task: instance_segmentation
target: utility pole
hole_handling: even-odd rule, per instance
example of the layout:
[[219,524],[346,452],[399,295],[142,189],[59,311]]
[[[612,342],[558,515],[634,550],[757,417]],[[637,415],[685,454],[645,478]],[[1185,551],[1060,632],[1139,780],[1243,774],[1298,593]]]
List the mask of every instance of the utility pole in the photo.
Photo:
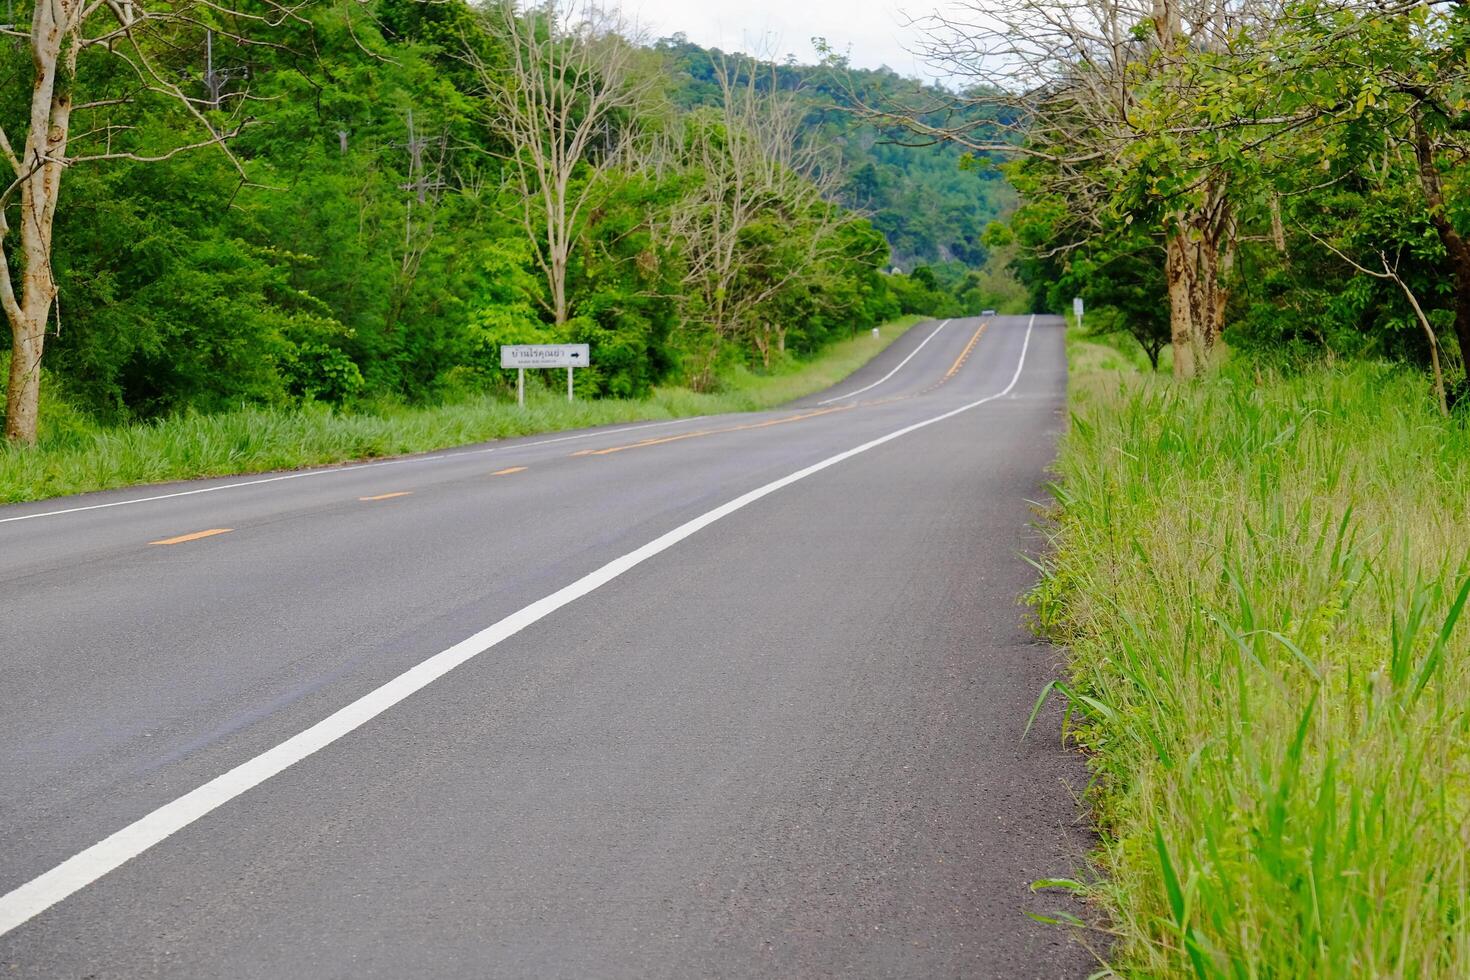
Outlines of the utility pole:
[[430,190],[438,190],[446,186],[436,173],[431,181],[424,171],[423,154],[430,141],[417,137],[411,107],[407,114],[408,141],[403,146],[408,149],[410,161],[409,179],[406,183],[399,185],[401,189],[415,191],[419,205],[427,203],[427,195]]
[[[400,189],[417,192],[417,201],[422,205],[426,203],[428,185],[423,173],[423,151],[427,143],[416,136],[412,107],[407,111],[407,142],[402,144],[393,144],[407,149],[409,156],[408,181],[399,185]],[[414,232],[413,217],[413,198],[409,198],[405,204],[404,260],[406,264],[413,249]]]
[[[447,135],[435,140],[420,138],[416,128],[411,106],[407,113],[407,143],[389,145],[408,149],[408,180],[397,187],[410,192],[405,200],[403,248],[398,277],[395,283],[387,321],[390,329],[396,321],[416,278],[420,264],[434,237],[434,209],[426,206],[438,203],[440,190],[448,185],[439,178],[447,151]],[[426,172],[424,151],[432,145],[438,145],[439,157],[429,162],[434,168],[432,175]],[[415,200],[425,216],[415,225]]]
[[213,29],[206,29],[206,66],[204,81],[208,97],[209,108],[218,109],[223,95],[223,89],[232,80],[249,77],[249,67],[239,67],[215,69],[213,57]]
[[[408,181],[399,185],[400,189],[415,192],[419,205],[425,205],[430,191],[437,191],[447,186],[438,176],[437,168],[432,180],[424,171],[424,152],[431,141],[417,137],[412,108],[407,111],[407,142],[393,145],[407,148],[409,155],[409,168]],[[411,251],[413,246],[413,207],[414,201],[411,197],[406,203],[405,236],[405,251]],[[345,135],[341,139],[345,147]]]

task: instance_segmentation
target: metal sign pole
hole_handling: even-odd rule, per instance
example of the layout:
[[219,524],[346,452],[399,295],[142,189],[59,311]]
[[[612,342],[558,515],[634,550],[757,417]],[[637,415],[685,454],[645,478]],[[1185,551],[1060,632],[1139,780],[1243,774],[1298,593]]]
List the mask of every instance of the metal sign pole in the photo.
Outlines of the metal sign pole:
[[574,368],[568,365],[567,372],[567,398],[568,402],[573,402],[573,374]]
[[525,401],[525,368],[518,368],[517,396],[518,406],[524,409]]

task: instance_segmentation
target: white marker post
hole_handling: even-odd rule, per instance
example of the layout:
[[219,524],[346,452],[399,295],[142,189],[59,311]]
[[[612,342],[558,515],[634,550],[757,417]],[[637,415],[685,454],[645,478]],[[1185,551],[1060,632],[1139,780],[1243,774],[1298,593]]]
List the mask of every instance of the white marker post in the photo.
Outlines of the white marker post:
[[565,344],[561,345],[501,345],[501,367],[518,369],[518,405],[524,407],[524,381],[526,369],[555,368],[565,367],[568,373],[567,384],[567,400],[572,402],[574,395],[574,368],[590,365],[590,349],[588,344]]
[[1074,298],[1073,303],[1073,311],[1079,330],[1081,329],[1083,320],[1084,306],[1083,299],[1079,296]]

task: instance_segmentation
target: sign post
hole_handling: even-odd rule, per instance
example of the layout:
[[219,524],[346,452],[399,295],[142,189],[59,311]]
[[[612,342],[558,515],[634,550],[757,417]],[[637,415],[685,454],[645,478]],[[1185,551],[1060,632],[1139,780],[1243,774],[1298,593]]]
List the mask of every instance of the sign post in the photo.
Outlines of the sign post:
[[569,403],[574,398],[574,368],[590,365],[590,347],[586,344],[528,345],[501,345],[501,368],[514,368],[518,369],[517,392],[518,405],[524,406],[525,369],[556,368],[566,367],[567,371],[567,396]]
[[1082,326],[1084,309],[1084,303],[1082,297],[1074,297],[1073,304],[1073,311],[1079,330]]

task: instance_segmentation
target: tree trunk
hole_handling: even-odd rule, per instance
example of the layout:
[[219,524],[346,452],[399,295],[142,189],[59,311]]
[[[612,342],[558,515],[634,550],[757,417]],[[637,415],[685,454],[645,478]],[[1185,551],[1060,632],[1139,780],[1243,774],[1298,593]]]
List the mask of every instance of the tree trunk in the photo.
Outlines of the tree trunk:
[[44,319],[38,322],[25,320],[12,326],[13,341],[7,391],[5,419],[5,436],[8,440],[29,444],[35,443],[38,427],[40,375],[39,365],[44,337]]
[[1470,378],[1470,359],[1465,352],[1470,350],[1470,263],[1457,262],[1454,278],[1455,306],[1455,314],[1454,331],[1461,354],[1462,371]]
[[1188,247],[1180,233],[1175,233],[1168,238],[1166,245],[1166,278],[1170,309],[1171,341],[1173,353],[1173,374],[1176,379],[1186,379],[1195,376],[1199,359],[1198,332],[1193,321],[1190,294]]
[[1220,247],[1220,234],[1217,223],[1190,216],[1178,219],[1166,242],[1166,280],[1169,294],[1174,377],[1182,379],[1194,377],[1206,370],[1216,351],[1222,334],[1229,293],[1223,282],[1230,272],[1234,252]]
[[1447,253],[1452,269],[1455,314],[1454,329],[1466,375],[1470,377],[1470,245],[1454,226],[1448,217],[1440,175],[1434,156],[1433,145],[1420,116],[1416,111],[1413,130],[1415,154],[1430,219]]
[[67,34],[77,0],[60,0],[56,3],[38,4],[33,13],[32,48],[35,70],[29,126],[20,165],[20,296],[15,295],[11,279],[10,252],[2,239],[7,224],[0,217],[0,249],[6,249],[0,271],[6,280],[0,287],[12,334],[12,357],[7,388],[5,436],[10,441],[33,444],[37,439],[41,359],[48,317],[57,292],[51,261],[52,233],[68,137],[71,106],[70,84],[75,72],[75,38],[67,49]]
[[568,319],[568,309],[566,287],[568,257],[559,251],[553,253],[552,262],[551,285],[553,304],[553,315],[555,325],[559,327],[564,326]]
[[1281,210],[1281,199],[1279,194],[1273,194],[1270,199],[1270,212],[1273,241],[1276,251],[1283,256],[1287,254],[1287,248],[1284,227]]
[[1151,16],[1155,30],[1155,35],[1160,48],[1165,51],[1171,50],[1182,31],[1181,16],[1178,6],[1170,0],[1153,0]]
[[[1470,250],[1461,248],[1458,255],[1455,250],[1450,251],[1453,273],[1454,308],[1455,312],[1454,331],[1461,354],[1461,360],[1466,375],[1470,377],[1470,356],[1466,356],[1470,349]],[[1441,233],[1442,240],[1446,237]]]
[[714,370],[718,359],[720,347],[718,337],[709,350],[708,354],[700,368],[690,378],[689,387],[696,392],[705,392],[711,389],[713,385]]
[[761,356],[764,370],[769,370],[770,366],[771,345],[770,340],[770,324],[762,323],[759,329],[752,333],[752,339]]

